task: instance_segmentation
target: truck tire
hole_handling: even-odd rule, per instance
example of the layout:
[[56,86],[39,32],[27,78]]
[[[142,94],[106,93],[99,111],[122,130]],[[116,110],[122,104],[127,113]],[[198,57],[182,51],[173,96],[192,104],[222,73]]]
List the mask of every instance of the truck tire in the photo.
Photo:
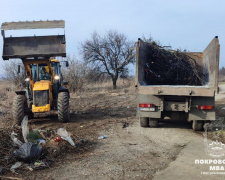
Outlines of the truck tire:
[[69,119],[69,97],[67,92],[60,92],[58,95],[57,110],[58,108],[58,121],[61,122],[67,122]]
[[159,120],[155,118],[150,118],[149,124],[151,126],[149,127],[156,128],[159,126]]
[[13,105],[12,109],[13,119],[16,124],[20,126],[22,121],[24,117],[25,105],[25,96],[23,95],[16,95],[13,100]]
[[199,131],[203,130],[203,121],[199,120],[194,120],[192,123],[192,127],[194,131]]
[[139,118],[140,122],[140,126],[143,127],[149,127],[149,118],[145,117],[141,117]]

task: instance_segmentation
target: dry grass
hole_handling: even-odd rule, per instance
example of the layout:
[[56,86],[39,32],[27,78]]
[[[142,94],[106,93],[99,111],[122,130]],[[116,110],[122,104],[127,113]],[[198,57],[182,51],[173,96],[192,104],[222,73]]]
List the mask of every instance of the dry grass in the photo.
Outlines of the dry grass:
[[113,89],[112,79],[111,81],[111,79],[103,81],[99,81],[85,84],[83,88],[80,92],[82,93],[83,92],[117,92],[117,93],[121,92],[130,93],[134,93],[135,89],[134,80],[133,78],[128,78],[130,79],[118,79],[117,82],[117,89]]
[[[75,93],[71,93],[71,104],[73,104],[73,102],[72,98],[76,98],[78,96],[82,96],[82,95],[86,96],[88,94],[89,97],[97,97],[93,99],[97,99],[101,94],[114,93],[122,95],[127,94],[135,94],[135,89],[134,80],[135,79],[132,78],[128,79],[118,79],[117,84],[117,89],[113,89],[113,87],[111,79],[108,80],[89,83],[84,84],[83,88]],[[12,118],[11,109],[13,101],[13,97],[15,96],[15,92],[17,89],[13,84],[12,82],[8,81],[2,81],[4,80],[0,81],[0,126],[3,127],[11,126],[12,124]]]
[[8,81],[2,81],[4,80],[0,81],[0,127],[7,127],[12,125],[12,118],[11,109],[13,101],[13,96],[14,98],[16,89],[12,82]]

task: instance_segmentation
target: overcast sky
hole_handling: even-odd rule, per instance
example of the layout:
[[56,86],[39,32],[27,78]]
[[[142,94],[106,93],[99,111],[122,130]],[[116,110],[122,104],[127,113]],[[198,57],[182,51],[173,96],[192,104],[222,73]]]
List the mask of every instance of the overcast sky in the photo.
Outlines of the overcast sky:
[[[78,48],[79,44],[90,37],[90,35],[94,30],[102,34],[111,29],[116,30],[127,35],[130,40],[134,41],[143,36],[147,37],[151,35],[152,39],[159,40],[164,45],[171,45],[174,49],[179,48],[191,51],[203,51],[208,44],[212,40],[214,36],[219,36],[220,46],[221,44],[220,55],[220,67],[225,66],[225,1],[223,0],[79,0],[7,0],[1,1],[0,18],[0,23],[13,21],[52,20],[65,20],[66,24],[66,30],[67,52],[71,55],[75,54],[78,58]],[[0,51],[2,52],[3,41],[0,37]],[[0,64],[4,63],[0,56]]]

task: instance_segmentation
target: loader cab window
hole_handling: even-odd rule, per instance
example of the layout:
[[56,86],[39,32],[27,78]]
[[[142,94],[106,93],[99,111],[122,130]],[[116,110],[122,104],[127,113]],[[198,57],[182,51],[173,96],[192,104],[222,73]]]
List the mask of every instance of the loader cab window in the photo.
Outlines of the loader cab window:
[[59,68],[59,63],[57,62],[51,62],[52,68],[53,66],[54,75],[60,75]]
[[49,71],[47,71],[47,67],[45,66],[39,66],[39,79],[42,80],[50,80]]
[[53,67],[54,74],[55,76],[59,76],[60,77],[59,82],[62,82],[63,80],[62,74],[61,71],[61,66],[59,62],[51,62],[51,66]]
[[[39,76],[39,80],[50,80],[49,69],[47,65],[48,64],[39,64],[37,69],[37,65],[32,65],[31,70],[32,68],[32,74],[34,82],[36,82],[38,79],[37,74],[37,72]],[[37,71],[38,69],[38,73]]]

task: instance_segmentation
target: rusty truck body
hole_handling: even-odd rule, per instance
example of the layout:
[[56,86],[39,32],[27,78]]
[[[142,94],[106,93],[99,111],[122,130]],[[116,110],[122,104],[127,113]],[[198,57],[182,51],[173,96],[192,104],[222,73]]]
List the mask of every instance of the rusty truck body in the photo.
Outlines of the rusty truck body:
[[219,55],[220,47],[217,35],[209,44],[203,52],[188,52],[196,61],[208,75],[208,79],[205,79],[204,85],[199,86],[181,85],[168,85],[160,84],[162,85],[146,84],[144,73],[144,66],[146,62],[149,57],[149,44],[145,42],[139,38],[137,43],[136,50],[136,71],[135,84],[138,90],[137,111],[137,115],[139,118],[141,127],[146,127],[148,126],[153,127],[157,127],[160,119],[167,117],[178,120],[185,119],[188,121],[193,121],[192,126],[194,130],[201,130],[205,121],[212,120],[216,120],[215,109],[215,94],[218,93],[218,81],[219,59]]

